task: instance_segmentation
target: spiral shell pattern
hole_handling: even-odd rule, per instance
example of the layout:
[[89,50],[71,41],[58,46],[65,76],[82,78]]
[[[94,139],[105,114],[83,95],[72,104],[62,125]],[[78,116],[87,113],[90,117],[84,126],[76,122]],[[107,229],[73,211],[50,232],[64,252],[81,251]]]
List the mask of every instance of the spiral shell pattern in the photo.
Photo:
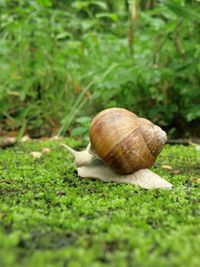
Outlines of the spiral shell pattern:
[[124,174],[130,174],[140,169],[149,168],[155,163],[157,157],[167,140],[166,133],[147,119],[140,118],[135,114],[125,109],[119,108],[109,108],[111,109],[106,109],[96,115],[92,121],[89,134],[91,145],[91,152],[100,158],[117,173]]

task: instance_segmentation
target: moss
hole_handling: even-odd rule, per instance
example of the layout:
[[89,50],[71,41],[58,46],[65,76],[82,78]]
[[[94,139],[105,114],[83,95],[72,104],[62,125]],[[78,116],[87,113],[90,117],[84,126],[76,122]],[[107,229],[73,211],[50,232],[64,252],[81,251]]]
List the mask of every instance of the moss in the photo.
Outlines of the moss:
[[[198,218],[200,214],[198,203],[199,196],[199,184],[194,181],[193,177],[199,178],[200,162],[200,154],[195,151],[193,147],[173,146],[166,146],[159,158],[154,168],[155,172],[163,176],[174,185],[174,189],[170,191],[155,190],[149,191],[138,188],[131,185],[124,185],[113,183],[104,183],[96,180],[82,179],[77,176],[71,155],[61,148],[59,141],[33,141],[0,151],[0,266],[26,266],[30,267],[41,266],[68,266],[72,267],[81,266],[139,266],[143,267],[164,266],[188,266],[192,267],[199,266],[200,226]],[[31,156],[30,151],[40,151],[45,147],[49,147],[52,151],[38,159]],[[65,142],[75,147],[80,147],[80,143],[66,138]],[[170,170],[163,169],[161,165],[170,165],[174,169]]]

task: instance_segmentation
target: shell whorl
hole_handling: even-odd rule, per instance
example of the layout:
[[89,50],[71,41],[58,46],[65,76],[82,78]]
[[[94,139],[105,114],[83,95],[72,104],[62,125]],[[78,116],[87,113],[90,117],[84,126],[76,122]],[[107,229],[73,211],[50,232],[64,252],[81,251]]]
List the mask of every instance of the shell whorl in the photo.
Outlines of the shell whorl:
[[152,123],[148,120],[143,118],[139,118],[139,123],[142,135],[151,154],[155,156],[156,157],[158,156],[160,152],[167,140],[167,136],[165,132],[158,126]]
[[139,117],[133,113],[121,108],[113,108],[104,110],[95,116],[91,124],[89,133],[91,145],[91,151],[96,154],[108,165],[117,172],[121,174],[128,174],[144,168],[150,168],[154,163],[163,146],[166,141],[166,134],[160,128],[149,121]]

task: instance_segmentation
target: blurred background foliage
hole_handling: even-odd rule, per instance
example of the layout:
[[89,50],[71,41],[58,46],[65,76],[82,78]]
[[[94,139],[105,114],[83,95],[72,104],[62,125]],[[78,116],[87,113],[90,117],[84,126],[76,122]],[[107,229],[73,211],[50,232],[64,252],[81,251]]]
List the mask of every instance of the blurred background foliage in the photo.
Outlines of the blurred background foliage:
[[1,134],[8,132],[16,133],[20,137],[26,133],[33,137],[48,136],[54,134],[69,134],[75,137],[86,136],[90,119],[99,111],[105,108],[117,106],[126,108],[140,115],[150,119],[168,131],[169,136],[174,138],[200,135],[200,1],[194,0],[162,0],[158,1],[152,0],[129,1],[121,0],[87,0],[83,1],[69,0],[0,0],[0,126]]

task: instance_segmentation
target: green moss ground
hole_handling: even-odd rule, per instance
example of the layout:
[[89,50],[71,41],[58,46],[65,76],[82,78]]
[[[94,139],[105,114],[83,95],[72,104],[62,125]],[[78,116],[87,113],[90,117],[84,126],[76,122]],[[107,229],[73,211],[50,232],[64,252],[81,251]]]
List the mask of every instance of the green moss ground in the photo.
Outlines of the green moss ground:
[[[26,143],[4,150],[0,150],[0,267],[15,266],[37,267],[50,266],[62,267],[95,266],[129,266],[148,267],[161,266],[200,267],[200,230],[199,184],[193,177],[200,178],[200,155],[193,147],[173,146],[166,146],[154,167],[155,172],[163,176],[174,185],[174,189],[170,191],[155,190],[149,191],[137,188],[131,185],[124,185],[112,183],[106,183],[77,177],[72,158],[66,151],[59,146],[60,141],[39,141]],[[30,154],[31,151],[40,151],[44,147],[51,147],[51,152],[43,155],[40,159],[33,158]],[[67,139],[63,141],[75,147],[80,144],[72,140]],[[173,171],[161,168],[162,164],[173,166]]]

